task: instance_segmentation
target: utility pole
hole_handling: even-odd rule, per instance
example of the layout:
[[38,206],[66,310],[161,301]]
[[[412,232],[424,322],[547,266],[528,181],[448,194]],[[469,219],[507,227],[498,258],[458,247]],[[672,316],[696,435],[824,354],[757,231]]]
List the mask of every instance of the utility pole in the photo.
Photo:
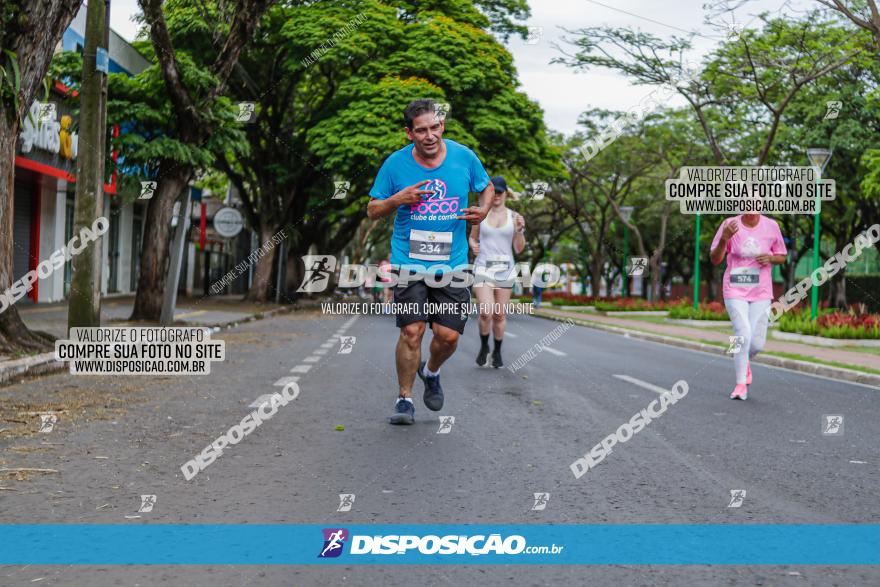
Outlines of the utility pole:
[[176,218],[176,228],[170,251],[170,264],[166,281],[160,319],[160,326],[173,326],[180,272],[183,260],[183,256],[190,227],[190,220],[192,205],[191,187],[186,186],[181,196],[178,216]]
[[[77,175],[73,234],[78,235],[83,228],[91,227],[95,220],[104,215],[104,180],[106,145],[106,118],[107,84],[106,74],[97,68],[107,60],[106,51],[109,45],[109,18],[110,0],[91,0],[88,5],[83,58],[82,84],[80,91],[80,147],[77,159]],[[68,328],[79,327],[95,327],[100,325],[101,270],[103,263],[102,239],[98,238],[90,243],[81,253],[72,259],[72,278],[68,317]],[[103,58],[98,60],[99,48]]]

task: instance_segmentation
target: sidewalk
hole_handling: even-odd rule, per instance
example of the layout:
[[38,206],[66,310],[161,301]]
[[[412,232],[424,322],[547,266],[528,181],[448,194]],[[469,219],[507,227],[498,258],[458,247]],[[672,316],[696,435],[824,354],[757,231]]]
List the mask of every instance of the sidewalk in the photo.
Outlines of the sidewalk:
[[[221,326],[240,321],[255,314],[275,310],[284,306],[274,304],[259,304],[241,301],[241,295],[211,297],[204,299],[182,297],[178,298],[174,321],[190,325]],[[30,329],[42,330],[59,337],[66,336],[68,306],[66,302],[17,307],[22,319]],[[101,321],[103,325],[127,325],[132,311],[134,302],[134,296],[103,298],[101,304]],[[147,323],[136,323],[142,327]]]
[[[757,356],[755,361],[842,379],[880,386],[880,354],[817,346],[802,343],[774,340],[769,332],[763,353]],[[728,346],[730,334],[711,329],[667,324],[659,324],[645,319],[604,316],[598,313],[557,310],[542,306],[534,315],[555,319],[572,319],[584,325],[624,332],[637,337],[695,349],[716,352]]]
[[[240,295],[210,297],[206,299],[179,297],[175,313],[175,325],[206,326],[219,329],[234,326],[240,323],[290,311],[299,306],[292,305],[264,304],[242,301]],[[18,307],[21,318],[30,329],[44,331],[60,338],[66,338],[68,306],[66,302]],[[67,363],[55,361],[53,352],[19,358],[0,355],[0,386],[15,377],[39,374],[63,369]],[[134,303],[134,295],[101,299],[101,323],[105,326],[149,326],[154,324],[146,322],[128,322]]]

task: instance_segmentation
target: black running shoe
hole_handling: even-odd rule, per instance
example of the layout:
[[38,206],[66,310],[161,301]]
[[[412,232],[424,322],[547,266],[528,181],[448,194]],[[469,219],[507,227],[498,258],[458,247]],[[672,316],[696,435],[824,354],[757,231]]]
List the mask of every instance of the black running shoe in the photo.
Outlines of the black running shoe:
[[424,375],[423,371],[426,364],[426,360],[420,363],[418,370],[418,376],[421,378],[425,385],[423,400],[427,408],[433,411],[438,411],[442,409],[444,402],[444,398],[443,391],[440,385],[440,379],[439,375],[433,377]]
[[476,360],[477,365],[481,367],[489,367],[488,357],[490,350],[488,346],[481,346],[479,353]]
[[500,351],[499,349],[495,349],[492,354],[492,366],[497,369],[503,366],[503,363]]
[[414,403],[399,396],[395,406],[395,412],[390,418],[390,424],[399,425],[409,425],[414,424]]

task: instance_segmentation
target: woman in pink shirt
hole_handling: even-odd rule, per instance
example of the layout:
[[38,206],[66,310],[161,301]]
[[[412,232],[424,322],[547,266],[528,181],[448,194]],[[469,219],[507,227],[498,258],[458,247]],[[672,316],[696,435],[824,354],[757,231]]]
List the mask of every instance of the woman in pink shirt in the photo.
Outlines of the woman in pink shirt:
[[745,400],[752,377],[749,360],[762,350],[765,342],[769,318],[768,311],[773,297],[772,278],[772,265],[785,263],[787,252],[779,226],[775,221],[760,214],[744,214],[725,221],[719,228],[712,242],[710,258],[713,264],[718,265],[727,257],[727,265],[723,279],[723,297],[740,349],[734,355],[736,375],[736,385],[729,398]]

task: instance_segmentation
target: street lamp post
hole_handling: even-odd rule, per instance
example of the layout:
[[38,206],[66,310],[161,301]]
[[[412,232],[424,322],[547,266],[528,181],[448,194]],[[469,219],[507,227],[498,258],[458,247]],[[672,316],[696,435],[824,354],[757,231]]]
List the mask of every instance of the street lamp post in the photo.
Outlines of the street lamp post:
[[624,257],[622,279],[622,297],[628,297],[629,289],[627,269],[626,271],[628,259],[628,228],[627,224],[632,216],[635,206],[620,206],[620,215],[624,223],[623,253]]
[[[817,269],[819,265],[820,247],[820,222],[821,202],[818,189],[818,183],[821,179],[822,174],[832,154],[831,149],[817,148],[811,148],[806,151],[809,160],[817,175],[816,204],[816,211],[814,217],[813,252],[811,268],[811,273]],[[813,282],[811,294],[811,320],[816,321],[818,313],[818,286]]]

